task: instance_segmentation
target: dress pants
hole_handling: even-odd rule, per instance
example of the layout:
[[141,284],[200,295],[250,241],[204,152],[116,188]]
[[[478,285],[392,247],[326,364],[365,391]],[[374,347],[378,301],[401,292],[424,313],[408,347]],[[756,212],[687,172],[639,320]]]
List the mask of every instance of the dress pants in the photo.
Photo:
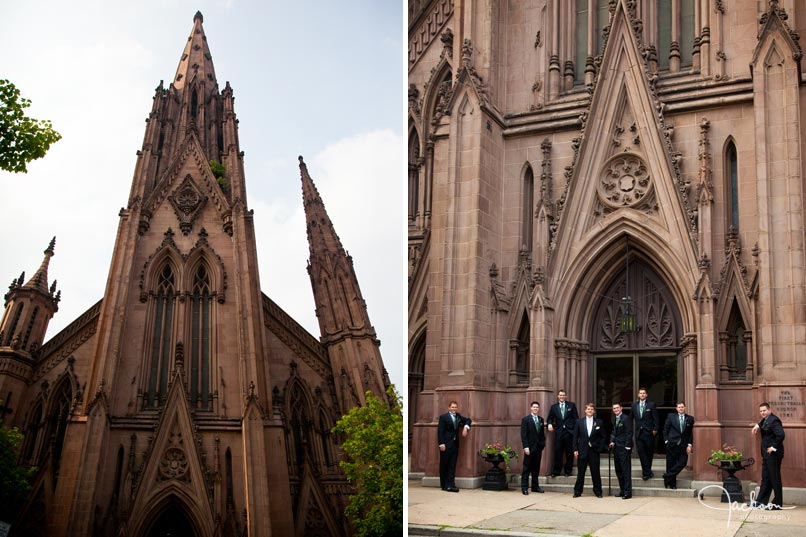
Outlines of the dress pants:
[[538,479],[540,466],[542,458],[542,450],[537,451],[532,451],[530,455],[524,455],[523,462],[523,469],[521,479],[521,489],[525,490],[529,488],[529,474],[531,474],[532,480],[532,489],[535,490],[539,487],[539,483]]
[[642,476],[645,478],[649,478],[652,470],[652,465],[655,443],[655,438],[650,431],[640,430],[636,438],[636,447],[642,468]]
[[667,444],[666,447],[666,472],[663,476],[666,484],[672,486],[676,486],[676,477],[686,466],[688,458],[686,451],[687,445]]
[[458,455],[458,449],[455,445],[451,447],[446,447],[446,451],[440,451],[440,485],[442,489],[454,487],[455,489],[455,474]]
[[574,494],[582,494],[585,478],[585,474],[588,467],[590,467],[594,493],[597,495],[602,495],[602,484],[600,472],[600,454],[592,449],[590,449],[586,458],[579,457],[577,463],[578,475],[574,487]]
[[[573,437],[571,433],[563,429],[558,429],[555,435],[554,452],[554,459],[552,473],[558,475],[562,473],[571,474],[573,467]],[[563,466],[563,456],[565,456],[565,463]]]
[[783,506],[782,484],[781,477],[781,470],[782,458],[764,457],[762,464],[762,476],[758,496],[755,502],[766,504],[768,503],[772,492],[774,492],[773,503],[778,506]]
[[614,447],[615,469],[620,489],[625,496],[632,496],[631,462],[631,453],[623,447]]

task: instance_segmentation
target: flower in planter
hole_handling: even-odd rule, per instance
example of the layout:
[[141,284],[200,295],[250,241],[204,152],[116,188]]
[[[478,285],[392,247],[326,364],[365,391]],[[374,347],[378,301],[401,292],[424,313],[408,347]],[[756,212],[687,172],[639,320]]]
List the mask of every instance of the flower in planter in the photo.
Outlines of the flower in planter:
[[499,440],[493,443],[487,443],[484,448],[478,451],[479,456],[484,458],[499,457],[503,459],[505,464],[506,469],[509,469],[509,465],[510,459],[519,457],[512,446],[502,444]]
[[722,446],[720,450],[712,450],[709,457],[708,462],[710,464],[720,461],[726,460],[729,461],[742,461],[742,452],[736,449],[736,448],[725,443]]

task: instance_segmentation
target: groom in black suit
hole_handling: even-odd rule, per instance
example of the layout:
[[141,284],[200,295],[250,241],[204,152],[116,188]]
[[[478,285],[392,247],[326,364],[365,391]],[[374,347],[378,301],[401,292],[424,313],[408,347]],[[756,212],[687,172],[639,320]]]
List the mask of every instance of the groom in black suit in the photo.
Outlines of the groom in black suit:
[[524,451],[523,468],[521,479],[521,487],[523,495],[528,495],[529,481],[529,474],[531,474],[532,480],[532,492],[543,493],[544,491],[539,485],[538,477],[543,452],[545,445],[545,425],[542,417],[539,416],[540,403],[534,400],[530,406],[530,414],[522,418],[521,427],[521,437]]
[[440,454],[440,485],[442,489],[451,492],[460,492],[455,483],[455,474],[459,448],[460,437],[466,437],[470,428],[471,419],[460,415],[458,411],[458,405],[457,401],[450,401],[448,412],[439,416],[438,425],[438,438]]
[[614,423],[609,446],[614,450],[615,468],[620,488],[619,493],[615,496],[619,496],[626,500],[632,498],[631,462],[632,436],[633,428],[631,418],[622,412],[622,408],[620,403],[613,403],[612,408],[614,415]]
[[594,417],[595,407],[592,403],[587,403],[585,410],[585,417],[576,421],[572,439],[574,455],[577,459],[578,473],[574,488],[573,498],[581,497],[583,489],[586,470],[590,467],[594,493],[597,498],[602,498],[602,485],[600,471],[600,453],[606,450],[606,438],[603,420]]
[[693,428],[695,421],[694,417],[685,413],[686,407],[685,403],[681,401],[676,404],[677,413],[668,414],[663,431],[666,447],[666,471],[663,475],[665,488],[676,489],[676,476],[686,467],[688,456],[692,451]]
[[631,416],[635,424],[635,441],[636,447],[642,468],[642,476],[645,481],[655,476],[652,470],[652,462],[655,446],[655,439],[659,429],[659,416],[655,402],[647,401],[647,392],[646,388],[640,387],[638,393],[638,400],[633,403],[631,407]]
[[[761,434],[762,471],[761,484],[755,504],[767,504],[771,494],[774,490],[774,501],[764,507],[770,510],[780,510],[783,504],[781,472],[781,466],[784,455],[784,443],[785,433],[780,419],[770,411],[770,403],[764,402],[758,407],[762,420],[752,428],[753,435]],[[761,507],[762,505],[751,505],[755,507]]]
[[[573,451],[572,444],[574,428],[579,417],[575,403],[566,400],[567,396],[565,390],[558,390],[558,402],[552,405],[547,419],[549,432],[554,432],[554,458],[551,476],[556,477],[564,470],[565,476],[570,476],[573,468]],[[563,466],[563,456],[565,456],[565,463]]]

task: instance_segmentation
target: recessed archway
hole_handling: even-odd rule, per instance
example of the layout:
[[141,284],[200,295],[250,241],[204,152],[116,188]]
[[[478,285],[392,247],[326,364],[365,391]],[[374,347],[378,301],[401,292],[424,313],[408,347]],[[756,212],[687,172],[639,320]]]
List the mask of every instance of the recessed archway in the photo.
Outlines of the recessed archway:
[[192,521],[180,502],[171,498],[147,528],[143,535],[146,537],[194,537],[202,534]]

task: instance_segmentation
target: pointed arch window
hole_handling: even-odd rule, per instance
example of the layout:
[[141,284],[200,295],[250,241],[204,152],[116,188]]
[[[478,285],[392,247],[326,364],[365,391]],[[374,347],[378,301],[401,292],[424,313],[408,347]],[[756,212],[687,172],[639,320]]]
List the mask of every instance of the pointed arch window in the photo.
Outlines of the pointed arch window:
[[27,327],[24,339],[22,345],[22,349],[24,350],[28,348],[28,344],[30,337],[32,331],[39,313],[39,308],[40,307],[36,306],[33,311]]
[[510,346],[514,354],[513,367],[511,371],[510,380],[510,384],[523,384],[528,383],[529,369],[530,345],[530,325],[527,313],[524,311],[522,316],[517,335],[517,339],[511,341]]
[[54,392],[48,420],[48,435],[46,439],[50,443],[51,463],[53,470],[54,480],[58,478],[61,456],[63,449],[65,433],[73,398],[71,381],[65,377]]
[[320,410],[319,421],[319,427],[322,446],[323,460],[323,464],[326,471],[328,471],[335,462],[333,454],[332,438],[331,427],[329,426],[329,422],[325,414],[324,410]]
[[738,178],[738,168],[737,153],[735,145],[730,139],[726,147],[725,156],[728,202],[727,206],[728,228],[738,232],[739,229],[739,213]]
[[206,264],[202,262],[197,267],[194,274],[191,298],[191,348],[189,386],[190,390],[191,404],[197,408],[209,409],[211,401],[210,386],[210,326],[212,298],[210,276]]
[[191,94],[190,112],[192,120],[195,122],[197,121],[198,111],[198,95],[195,87],[194,87]]
[[669,70],[676,73],[681,68],[690,67],[692,63],[695,34],[694,0],[658,0],[658,38],[657,42],[658,60],[658,69],[663,70]]
[[609,23],[608,0],[575,0],[574,37],[574,84],[581,84],[586,82],[586,70],[590,71],[592,78],[593,60],[596,55],[602,53],[603,45],[602,31]]
[[42,404],[40,401],[34,409],[25,432],[25,443],[21,460],[25,465],[32,466],[36,465],[36,452],[37,442],[42,422]]
[[24,303],[21,302],[16,306],[9,329],[6,335],[5,345],[10,346],[13,340],[17,325],[21,317],[24,307]]
[[534,174],[531,167],[528,163],[524,173],[522,197],[522,219],[521,241],[520,250],[530,253],[532,252],[534,216]]
[[225,457],[226,471],[226,489],[227,497],[226,495],[227,506],[231,506],[234,505],[234,500],[233,473],[233,469],[231,449],[228,447],[226,451]]
[[410,225],[414,224],[418,212],[419,192],[419,174],[420,146],[419,136],[416,129],[412,128],[409,139],[408,166],[409,177],[408,186],[408,216]]
[[146,400],[150,406],[156,407],[163,403],[167,394],[167,386],[175,304],[175,275],[170,263],[166,261],[159,273],[156,292],[153,301],[154,314],[152,327],[151,356],[148,390]]
[[300,386],[296,385],[291,391],[290,404],[291,423],[289,443],[291,450],[290,456],[292,473],[301,478],[304,468],[306,456],[310,447],[311,420],[306,399]]
[[744,381],[752,379],[752,360],[749,352],[752,335],[746,328],[737,300],[734,297],[725,331],[720,333],[721,352],[723,357],[720,376],[723,381]]

